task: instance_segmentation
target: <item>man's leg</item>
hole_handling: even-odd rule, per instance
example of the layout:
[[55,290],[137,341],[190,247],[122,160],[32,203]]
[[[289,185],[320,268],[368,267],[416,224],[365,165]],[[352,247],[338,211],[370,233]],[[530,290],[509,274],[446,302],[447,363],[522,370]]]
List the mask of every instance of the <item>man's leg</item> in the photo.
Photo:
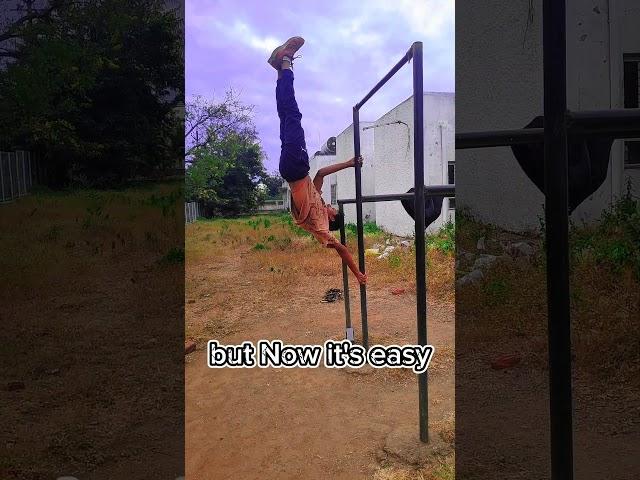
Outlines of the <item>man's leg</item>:
[[[290,145],[301,146],[306,152],[306,146],[304,132],[301,123],[302,114],[300,113],[296,99],[293,83],[294,77],[291,68],[283,68],[277,85],[276,94],[276,98],[279,111],[283,120],[283,133],[282,145]],[[286,61],[282,65],[289,65]]]
[[276,89],[276,97],[278,110],[280,118],[282,150],[280,161],[280,167],[281,175],[288,181],[294,181],[305,177],[309,171],[309,164],[304,133],[301,123],[302,116],[298,107],[293,86],[293,73],[290,68],[290,62],[283,61]]

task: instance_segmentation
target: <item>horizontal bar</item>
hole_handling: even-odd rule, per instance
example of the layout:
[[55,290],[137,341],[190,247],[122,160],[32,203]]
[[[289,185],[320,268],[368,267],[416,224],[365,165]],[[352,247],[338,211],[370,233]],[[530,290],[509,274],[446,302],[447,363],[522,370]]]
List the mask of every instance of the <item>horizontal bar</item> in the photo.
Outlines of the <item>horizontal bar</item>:
[[403,66],[412,58],[413,52],[413,45],[400,61],[379,81],[363,99],[353,107],[358,110],[394,75]]
[[[387,194],[367,196],[362,196],[360,200],[364,203],[382,202],[389,201],[410,200],[414,198],[414,193],[403,193],[401,194]],[[439,185],[437,186],[425,186],[425,195],[432,195],[455,196],[455,185]],[[347,204],[356,203],[356,198],[350,199],[338,199],[337,204]]]
[[[571,111],[567,113],[568,129],[569,136],[600,135],[612,137],[617,139],[634,138],[640,138],[640,109],[632,109],[597,110],[589,111]],[[525,129],[504,130],[462,133],[456,134],[456,149],[463,149],[506,146],[535,143],[544,143],[544,128],[529,128]]]
[[508,146],[522,144],[543,143],[544,139],[544,128],[530,128],[528,129],[502,130],[498,131],[472,132],[456,134],[456,149],[465,149],[491,147]]
[[568,126],[570,134],[589,135],[597,134],[610,135],[616,138],[635,138],[640,137],[640,108],[634,108],[632,109],[596,110],[588,111],[571,111],[567,113],[568,121]]

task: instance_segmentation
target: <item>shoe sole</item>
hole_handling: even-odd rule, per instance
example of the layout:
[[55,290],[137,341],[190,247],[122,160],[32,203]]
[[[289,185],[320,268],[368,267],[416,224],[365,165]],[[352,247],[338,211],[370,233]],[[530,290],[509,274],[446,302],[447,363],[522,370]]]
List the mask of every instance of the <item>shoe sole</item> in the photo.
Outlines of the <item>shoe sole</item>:
[[299,46],[294,50],[294,54],[298,50],[304,45],[305,41],[302,37],[296,36],[289,38],[286,42],[279,46],[275,48],[268,60],[268,63],[272,66],[277,69],[277,66],[272,63],[277,60],[278,53],[287,48],[290,42],[295,41],[299,41]]

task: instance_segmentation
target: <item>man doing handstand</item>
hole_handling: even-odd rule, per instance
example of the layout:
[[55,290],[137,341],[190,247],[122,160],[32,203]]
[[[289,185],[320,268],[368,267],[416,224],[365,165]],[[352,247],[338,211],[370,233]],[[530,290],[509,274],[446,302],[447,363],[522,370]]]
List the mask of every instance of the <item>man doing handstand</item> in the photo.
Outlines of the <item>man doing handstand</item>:
[[280,174],[288,183],[291,189],[292,205],[291,213],[297,225],[309,232],[324,246],[335,249],[356,277],[359,283],[366,284],[367,276],[360,272],[348,249],[337,240],[329,231],[329,222],[336,218],[336,210],[324,202],[321,195],[324,177],[343,169],[356,166],[357,161],[361,166],[362,158],[353,158],[344,162],[321,168],[312,181],[308,174],[310,169],[303,128],[301,124],[302,116],[298,108],[293,87],[294,77],[292,67],[295,54],[304,44],[304,39],[300,37],[293,37],[273,51],[267,62],[278,71],[276,90],[277,109],[280,120],[281,155],[279,165]]

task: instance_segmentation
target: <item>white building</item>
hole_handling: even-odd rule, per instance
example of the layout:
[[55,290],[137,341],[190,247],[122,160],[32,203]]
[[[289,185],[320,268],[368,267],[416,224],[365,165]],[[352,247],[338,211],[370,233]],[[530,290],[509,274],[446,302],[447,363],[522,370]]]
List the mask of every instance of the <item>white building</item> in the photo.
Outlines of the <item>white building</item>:
[[[458,37],[456,50],[457,110],[457,132],[521,128],[543,111],[542,4],[541,0],[516,0],[509,2],[488,2],[472,13],[459,15],[456,20],[456,28],[466,33]],[[628,100],[635,95],[637,107],[640,52],[640,29],[636,21],[640,13],[640,2],[632,0],[567,0],[567,79],[568,109],[577,110],[625,108],[625,93]],[[467,209],[480,220],[514,230],[535,229],[543,213],[543,196],[522,172],[509,148],[501,147],[489,149],[463,150],[457,152],[458,182],[462,186],[457,195],[457,207]],[[637,148],[629,142],[617,141],[613,145],[608,175],[602,186],[573,213],[572,221],[593,221],[625,191],[627,181],[632,180],[636,196],[640,191],[640,160]]]
[[[412,96],[372,123],[360,121],[361,153],[365,161],[362,171],[362,195],[374,195],[404,193],[414,186],[413,167],[413,98]],[[455,95],[451,93],[425,92],[424,97],[424,141],[425,185],[437,185],[454,183],[455,159]],[[414,235],[414,220],[405,212],[400,201],[363,204],[363,216],[366,221],[372,221],[385,230],[396,235],[409,236]],[[353,156],[353,124],[337,136],[336,161],[343,161]],[[338,198],[355,198],[355,176],[352,169],[339,172],[337,176],[337,188]],[[440,217],[427,229],[434,232],[447,222],[455,220],[453,200],[445,199]],[[355,205],[345,205],[345,215],[347,223],[356,223]]]
[[[413,173],[413,96],[406,100],[375,121],[360,121],[361,154],[364,159],[361,178],[363,195],[375,195],[406,192],[414,186]],[[455,135],[455,95],[451,93],[428,92],[424,94],[424,133],[425,185],[437,185],[454,183]],[[414,232],[414,221],[405,211],[400,202],[363,203],[363,218],[365,222],[373,222],[388,232],[403,236],[412,236]],[[353,135],[353,125],[349,125],[336,138],[335,155],[327,154],[326,148],[310,157],[310,174],[312,178],[319,169],[327,165],[348,160],[354,156]],[[345,169],[325,179],[323,197],[326,203],[330,203],[337,207],[337,199],[355,198],[355,175],[353,169]],[[449,221],[455,220],[453,199],[444,199],[441,216],[428,229],[429,233],[435,231]],[[345,209],[345,222],[356,223],[356,204],[346,204]]]

